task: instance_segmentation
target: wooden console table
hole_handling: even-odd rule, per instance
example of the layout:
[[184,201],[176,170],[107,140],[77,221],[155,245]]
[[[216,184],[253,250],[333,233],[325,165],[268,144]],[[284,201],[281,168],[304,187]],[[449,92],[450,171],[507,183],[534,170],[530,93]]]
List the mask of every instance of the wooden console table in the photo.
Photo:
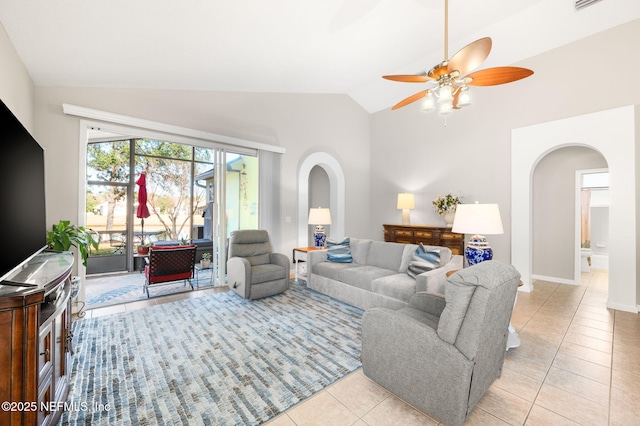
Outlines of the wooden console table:
[[[73,255],[69,252],[56,253],[43,252],[24,264],[21,269],[0,283],[0,380],[0,401],[6,404],[0,412],[0,425],[55,425],[60,417],[68,394],[69,382],[71,342],[71,285],[70,276],[73,264]],[[45,297],[50,290],[51,294]]]
[[464,252],[464,234],[455,233],[451,231],[451,228],[422,225],[405,225],[383,224],[384,232],[384,240],[387,242],[394,242],[408,244],[417,244],[422,243],[426,245],[441,246],[448,247],[454,255],[462,255]]

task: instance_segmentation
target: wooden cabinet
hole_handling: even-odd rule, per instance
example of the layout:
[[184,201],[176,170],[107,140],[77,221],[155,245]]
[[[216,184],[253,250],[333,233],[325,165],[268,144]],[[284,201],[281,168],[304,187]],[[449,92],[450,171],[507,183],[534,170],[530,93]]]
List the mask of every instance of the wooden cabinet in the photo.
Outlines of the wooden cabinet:
[[54,425],[58,421],[68,395],[71,342],[71,285],[70,278],[73,262],[72,253],[43,253],[24,265],[17,274],[0,283],[0,367],[0,402],[9,402],[9,409],[0,409],[0,425]]
[[453,254],[463,255],[464,251],[464,234],[452,233],[451,228],[420,225],[403,225],[383,224],[385,242],[393,242],[409,244],[417,244],[422,243],[426,245],[441,246],[450,248]]

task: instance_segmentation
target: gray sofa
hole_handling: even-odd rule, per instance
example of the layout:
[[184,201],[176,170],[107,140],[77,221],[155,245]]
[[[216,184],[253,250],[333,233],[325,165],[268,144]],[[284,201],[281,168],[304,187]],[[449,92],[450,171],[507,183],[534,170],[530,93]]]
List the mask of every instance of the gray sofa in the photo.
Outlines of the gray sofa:
[[397,310],[377,308],[364,312],[362,330],[362,366],[365,375],[407,402],[449,425],[462,425],[469,414],[502,371],[509,324],[520,275],[514,267],[494,261],[486,261],[462,270],[449,277],[445,289],[445,298],[426,292],[415,294],[410,301],[410,306]]
[[336,263],[327,260],[327,251],[311,251],[308,256],[307,284],[309,288],[363,309],[378,307],[397,309],[408,306],[410,298],[417,292],[428,291],[434,293],[443,293],[447,271],[463,268],[463,257],[459,255],[452,255],[450,249],[443,247],[426,247],[439,250],[442,266],[436,269],[419,274],[414,280],[407,272],[417,245],[375,241],[364,239],[350,238],[350,248],[353,259],[353,263]]

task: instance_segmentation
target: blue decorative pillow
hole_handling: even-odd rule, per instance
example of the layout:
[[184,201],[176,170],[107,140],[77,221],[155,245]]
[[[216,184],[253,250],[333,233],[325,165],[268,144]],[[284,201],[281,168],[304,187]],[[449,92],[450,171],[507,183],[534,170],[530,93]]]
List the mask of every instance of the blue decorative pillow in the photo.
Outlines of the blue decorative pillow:
[[338,242],[327,238],[327,260],[331,262],[342,263],[349,263],[353,262],[352,255],[350,249],[350,237],[345,237],[342,241]]
[[408,275],[414,278],[420,274],[437,268],[441,266],[440,249],[433,248],[427,249],[421,242],[418,248],[416,248],[407,271]]

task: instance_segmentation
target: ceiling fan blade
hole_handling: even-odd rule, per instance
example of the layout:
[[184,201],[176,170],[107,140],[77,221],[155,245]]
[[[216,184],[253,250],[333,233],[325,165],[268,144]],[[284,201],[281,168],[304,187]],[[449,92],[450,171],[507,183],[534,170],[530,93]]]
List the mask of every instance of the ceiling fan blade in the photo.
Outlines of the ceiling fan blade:
[[383,76],[384,79],[393,80],[391,81],[408,82],[425,82],[434,79],[425,75],[389,75],[387,76]]
[[429,90],[424,90],[422,91],[417,93],[409,97],[398,103],[392,107],[392,110],[395,110],[405,106],[414,102],[425,96],[428,91]]
[[513,82],[527,77],[533,74],[533,71],[525,68],[515,67],[496,67],[482,70],[472,73],[466,76],[464,80],[473,79],[466,84],[473,86],[490,86],[503,84]]
[[464,75],[475,69],[483,63],[491,51],[492,41],[490,37],[485,37],[471,43],[459,50],[448,63],[447,68],[449,73],[456,70],[459,71],[460,75]]

